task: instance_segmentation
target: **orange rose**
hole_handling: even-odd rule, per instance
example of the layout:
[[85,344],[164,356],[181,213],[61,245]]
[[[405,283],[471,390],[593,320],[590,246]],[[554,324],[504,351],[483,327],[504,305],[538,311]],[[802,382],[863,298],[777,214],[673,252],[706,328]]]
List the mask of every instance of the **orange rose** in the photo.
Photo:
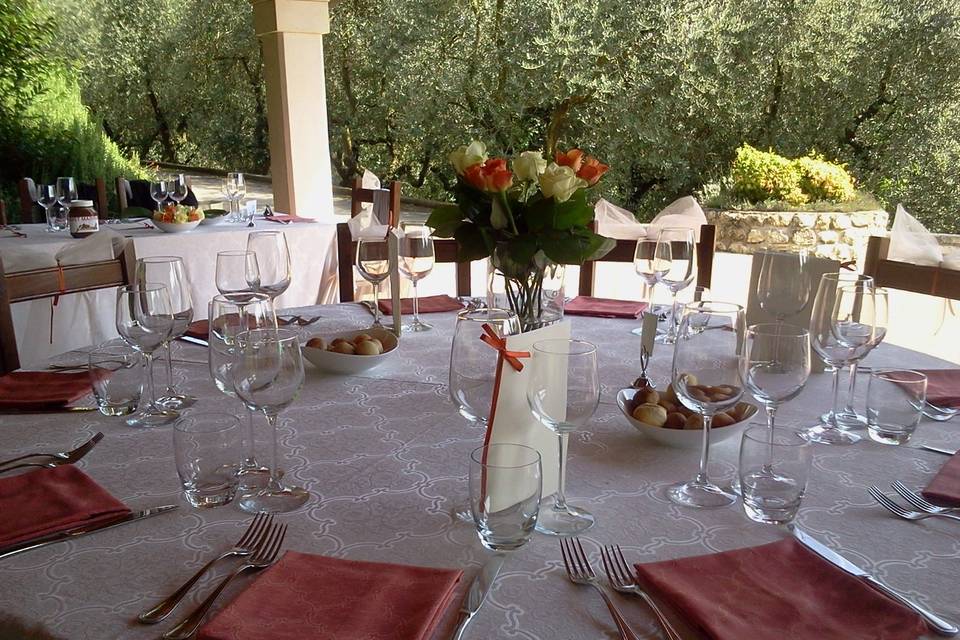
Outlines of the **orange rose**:
[[575,173],[580,170],[583,159],[583,152],[576,148],[564,152],[557,151],[555,155],[556,164],[570,167]]
[[477,163],[466,168],[463,174],[465,180],[474,187],[480,190],[490,192],[501,192],[511,188],[513,181],[513,174],[507,167],[507,161],[501,158],[487,160],[483,163]]
[[587,156],[583,161],[582,165],[575,175],[584,180],[591,186],[595,185],[604,174],[609,170],[609,166],[603,163],[591,156]]

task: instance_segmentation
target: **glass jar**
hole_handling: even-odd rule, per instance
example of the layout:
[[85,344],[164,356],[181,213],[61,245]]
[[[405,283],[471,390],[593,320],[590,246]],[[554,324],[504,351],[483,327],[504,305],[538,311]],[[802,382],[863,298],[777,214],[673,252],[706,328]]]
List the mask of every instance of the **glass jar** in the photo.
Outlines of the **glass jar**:
[[69,203],[69,212],[68,216],[70,233],[74,238],[84,238],[98,231],[99,229],[99,218],[97,213],[93,206],[93,202],[89,200],[74,200]]

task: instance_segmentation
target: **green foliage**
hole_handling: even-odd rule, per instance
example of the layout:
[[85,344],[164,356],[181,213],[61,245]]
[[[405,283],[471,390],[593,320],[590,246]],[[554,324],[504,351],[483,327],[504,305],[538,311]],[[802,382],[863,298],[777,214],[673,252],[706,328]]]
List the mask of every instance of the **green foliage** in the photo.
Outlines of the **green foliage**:
[[853,198],[856,192],[854,179],[842,165],[825,161],[822,156],[812,155],[799,158],[794,161],[801,175],[800,188],[813,201],[846,202]]
[[810,200],[809,194],[801,191],[801,182],[803,175],[799,164],[772,152],[762,152],[744,143],[738,150],[731,167],[732,184],[734,195],[755,202],[771,200],[781,200],[795,206],[804,204]]

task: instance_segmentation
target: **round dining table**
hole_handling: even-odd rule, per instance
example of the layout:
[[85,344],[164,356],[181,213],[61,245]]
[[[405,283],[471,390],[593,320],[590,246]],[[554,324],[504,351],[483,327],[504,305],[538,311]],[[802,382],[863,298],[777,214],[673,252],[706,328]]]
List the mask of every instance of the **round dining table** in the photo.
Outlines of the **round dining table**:
[[[398,352],[377,368],[356,376],[327,375],[305,362],[306,380],[298,399],[279,418],[280,465],[289,480],[310,490],[310,500],[301,510],[276,516],[289,526],[285,549],[340,558],[463,569],[455,603],[435,637],[449,638],[461,596],[487,557],[474,528],[451,513],[467,497],[468,454],[483,442],[483,432],[460,416],[447,394],[449,355],[456,313],[424,315],[434,330],[402,335]],[[172,427],[130,428],[122,420],[90,412],[0,416],[0,460],[34,451],[64,451],[101,430],[106,436],[78,466],[132,509],[178,503],[175,511],[0,560],[0,638],[125,639],[155,638],[189,612],[238,561],[219,563],[163,625],[145,626],[136,622],[136,615],[170,593],[206,561],[236,543],[252,517],[233,506],[193,509],[183,500],[174,464]],[[785,528],[749,521],[739,503],[723,509],[697,510],[675,505],[665,496],[668,485],[691,478],[699,463],[699,449],[670,448],[651,441],[628,424],[615,402],[618,389],[629,386],[639,373],[639,339],[629,333],[637,321],[571,317],[571,335],[598,344],[601,399],[593,418],[569,439],[567,500],[594,513],[597,523],[580,537],[599,574],[601,545],[619,544],[628,562],[648,562],[712,553],[771,542],[789,535]],[[938,423],[924,418],[908,446],[887,446],[865,438],[854,446],[816,446],[810,482],[796,521],[803,529],[908,596],[949,619],[960,620],[960,523],[938,519],[910,522],[896,518],[876,504],[866,491],[871,484],[887,489],[895,479],[921,489],[948,458],[916,447],[919,443],[960,449],[960,421]],[[463,637],[469,639],[515,638],[546,640],[617,638],[617,631],[598,593],[567,580],[558,539],[537,533],[525,547],[509,555],[488,598]],[[209,376],[204,346],[178,343],[174,373],[179,388],[199,398],[192,410],[242,412],[238,401],[218,392]],[[299,329],[304,336],[325,335],[369,326],[373,318],[362,304],[343,304],[290,310],[318,321]],[[800,396],[781,407],[777,424],[796,427],[813,424],[830,403],[831,381],[828,373],[814,373]],[[864,364],[916,368],[949,367],[949,363],[890,345],[880,345]],[[615,601],[639,637],[663,638],[655,617],[638,597],[618,594]],[[728,483],[735,474],[739,437],[711,448],[710,475]],[[656,345],[648,372],[660,388],[669,380],[672,347]],[[257,578],[249,574],[233,582],[217,604],[218,610]],[[257,421],[259,456],[266,461],[268,436],[263,417]],[[867,379],[862,375],[856,401],[862,412]]]

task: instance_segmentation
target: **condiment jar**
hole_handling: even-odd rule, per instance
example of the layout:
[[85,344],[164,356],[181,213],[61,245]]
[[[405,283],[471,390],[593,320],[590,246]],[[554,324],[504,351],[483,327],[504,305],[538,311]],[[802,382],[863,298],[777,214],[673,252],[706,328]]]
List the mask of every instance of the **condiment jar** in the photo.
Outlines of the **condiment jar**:
[[74,200],[69,203],[69,213],[68,218],[70,231],[72,236],[78,238],[84,238],[98,231],[99,229],[99,218],[91,200]]

